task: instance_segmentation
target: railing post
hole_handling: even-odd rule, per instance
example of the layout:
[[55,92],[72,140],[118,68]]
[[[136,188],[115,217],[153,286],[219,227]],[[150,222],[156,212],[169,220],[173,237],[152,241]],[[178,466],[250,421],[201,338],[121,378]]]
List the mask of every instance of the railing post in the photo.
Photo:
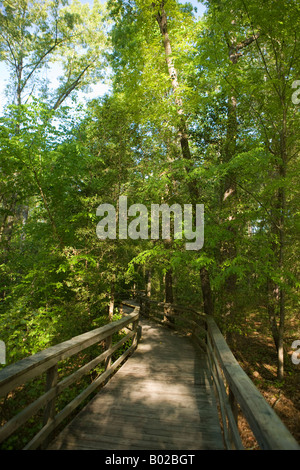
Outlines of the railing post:
[[173,308],[171,303],[165,303],[164,306],[164,321],[175,324],[175,320],[173,316],[172,318],[172,315],[174,312]]
[[[112,336],[108,336],[110,337],[107,337],[105,342],[106,350],[109,350],[111,348],[112,344]],[[105,370],[107,370],[111,365],[111,355],[109,355],[105,360]]]
[[140,311],[140,315],[142,315],[146,317],[146,318],[150,316],[150,303],[149,298],[141,296],[139,298]]
[[[45,392],[4,424],[0,430],[0,442],[12,435],[34,415],[41,409],[43,413],[43,426],[39,431],[23,449],[29,449],[46,448],[52,438],[53,433],[60,423],[76,409],[78,405],[100,386],[104,384],[121,363],[128,357],[133,348],[128,347],[115,362],[111,365],[113,352],[119,350],[123,344],[134,336],[132,332],[129,333],[112,347],[112,340],[115,334],[137,321],[138,309],[117,321],[95,329],[64,342],[51,347],[8,366],[0,372],[0,396],[5,397],[13,390],[30,380],[45,374]],[[97,365],[106,361],[107,374],[102,373],[60,411],[56,410],[56,400],[60,393],[68,387],[78,381],[91,370],[95,370]],[[104,346],[102,353],[61,380],[58,376],[58,363],[64,359],[79,353],[91,346],[100,343]],[[141,330],[137,329],[137,341]]]
[[[58,381],[58,364],[56,364],[47,370],[45,392],[47,392],[52,388],[56,386]],[[56,396],[50,401],[49,401],[45,407],[43,418],[43,426],[47,425],[50,421],[54,419],[55,415],[55,404]],[[51,440],[51,434],[44,439],[41,445],[42,448],[46,448]]]
[[143,306],[143,298],[141,295],[139,298],[140,314],[141,315],[145,314],[144,313]]
[[229,390],[228,397],[229,403],[231,408],[234,419],[236,424],[238,423],[238,404],[234,394],[233,393],[230,387],[229,386]]
[[119,311],[120,315],[124,316],[123,315],[123,303],[121,302]]
[[[233,393],[230,387],[229,386],[228,396],[228,400],[231,412],[232,412],[233,422],[236,427],[236,432],[238,439],[240,442],[241,446],[243,446],[242,442],[240,441],[240,437],[238,427],[238,404],[234,394]],[[229,437],[231,445],[231,449],[236,449],[236,445],[235,432],[234,428],[232,426],[228,426],[228,429]]]
[[145,317],[148,318],[150,317],[150,311],[151,307],[150,300],[149,298],[144,298],[144,306],[145,304],[144,313]]
[[141,327],[139,325],[139,319],[137,319],[137,320],[133,322],[133,329],[135,333],[133,337],[132,344],[132,345],[137,346],[141,336]]
[[[55,365],[48,369],[46,377],[46,383],[45,392],[48,392],[49,390],[57,385],[58,377],[58,366],[56,363]],[[55,398],[53,398],[46,406],[44,411],[43,422],[44,427],[48,422],[54,418],[55,414]]]

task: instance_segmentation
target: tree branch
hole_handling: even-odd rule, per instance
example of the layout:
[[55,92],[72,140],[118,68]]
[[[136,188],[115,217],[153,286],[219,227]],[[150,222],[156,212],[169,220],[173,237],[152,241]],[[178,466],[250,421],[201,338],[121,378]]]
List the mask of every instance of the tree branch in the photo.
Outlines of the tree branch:
[[88,64],[80,74],[67,89],[61,93],[56,102],[52,108],[52,110],[56,110],[70,94],[76,87],[80,82],[83,76],[88,69],[91,65],[92,64]]
[[58,42],[56,38],[55,41],[54,45],[49,48],[38,60],[34,65],[34,66],[30,72],[24,80],[24,82],[21,88],[21,92],[22,92],[30,78],[37,69],[47,55],[48,55],[59,45],[65,41],[63,40],[59,41]]
[[260,32],[259,32],[247,38],[243,41],[239,43],[235,46],[236,51],[237,50],[244,49],[242,48],[246,47],[258,39],[260,35]]

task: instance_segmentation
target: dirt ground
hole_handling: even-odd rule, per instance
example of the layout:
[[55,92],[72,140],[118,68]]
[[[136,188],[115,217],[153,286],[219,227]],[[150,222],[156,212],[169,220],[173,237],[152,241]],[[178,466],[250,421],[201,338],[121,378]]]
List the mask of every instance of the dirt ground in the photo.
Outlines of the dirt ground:
[[[300,443],[300,364],[297,365],[292,363],[292,353],[296,351],[291,347],[294,340],[300,340],[300,330],[299,320],[291,319],[287,322],[285,340],[285,351],[286,355],[285,366],[285,375],[283,383],[277,380],[277,358],[273,340],[265,322],[259,320],[254,316],[246,321],[249,323],[245,327],[246,334],[240,335],[236,334],[230,341],[231,350],[242,367],[254,383],[294,437]],[[241,414],[239,417],[239,425],[242,435],[243,444],[248,449],[259,449],[256,441],[244,418]]]

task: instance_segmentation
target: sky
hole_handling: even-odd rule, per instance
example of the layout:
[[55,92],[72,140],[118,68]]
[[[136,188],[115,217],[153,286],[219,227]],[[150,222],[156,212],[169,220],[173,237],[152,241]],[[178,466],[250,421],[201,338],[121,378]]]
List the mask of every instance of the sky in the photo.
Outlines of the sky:
[[[85,93],[79,92],[78,97],[80,101],[84,101],[86,99],[90,99],[102,96],[103,94],[107,92],[109,88],[105,83],[99,83],[90,87],[90,93]],[[9,73],[5,64],[0,62],[0,112],[1,112],[5,103],[5,88],[8,83],[9,79]],[[202,3],[197,0],[190,0],[188,3],[190,3],[197,8],[197,16],[202,16],[205,11],[205,7]],[[52,84],[54,88],[55,86],[56,78],[58,74],[56,70],[51,71],[47,72],[48,76]],[[94,0],[79,0],[83,3],[88,3],[91,7]],[[183,0],[181,0],[181,4],[187,3]],[[102,4],[106,0],[101,0]]]

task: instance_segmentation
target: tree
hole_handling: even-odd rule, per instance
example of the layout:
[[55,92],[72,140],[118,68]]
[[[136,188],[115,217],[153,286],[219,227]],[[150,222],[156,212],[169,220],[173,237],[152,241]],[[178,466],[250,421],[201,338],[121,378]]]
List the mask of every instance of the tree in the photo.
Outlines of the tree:
[[[87,5],[83,6],[80,2],[74,1],[69,7],[65,0],[52,2],[48,0],[30,2],[26,0],[1,1],[0,23],[1,27],[0,40],[0,58],[8,67],[11,73],[10,84],[8,90],[8,103],[14,105],[13,114],[7,118],[15,120],[15,136],[21,135],[21,123],[25,124],[23,113],[27,106],[39,99],[43,104],[34,108],[42,110],[40,116],[33,118],[42,120],[41,129],[54,119],[55,113],[73,91],[103,77],[103,57],[102,52],[106,42],[102,20],[103,9],[99,2],[95,2],[92,11]],[[2,208],[1,233],[5,240],[5,249],[8,249],[15,223],[21,215],[24,224],[28,220],[29,203],[18,191],[14,194],[7,193],[2,199]],[[54,63],[60,63],[63,72],[59,87],[54,91],[50,92],[46,77],[48,68]],[[31,142],[27,140],[27,147],[22,149],[24,153],[28,149],[27,159],[35,159],[40,154],[36,139],[37,135],[33,130]],[[43,195],[43,202],[47,208],[46,196],[41,187],[38,176],[32,164],[31,166],[37,191]],[[54,228],[55,223],[48,209],[48,215]],[[13,176],[16,180],[20,177],[16,171]],[[11,111],[7,110],[8,116]]]
[[[237,245],[243,246],[249,236],[238,239],[238,233],[241,233],[241,221],[236,220],[237,205],[245,221],[246,215],[245,195],[253,201],[253,207],[257,206],[255,218],[252,208],[249,214],[248,226],[259,237],[264,234],[264,254],[262,249],[252,255],[257,260],[261,256],[259,277],[264,273],[268,286],[269,296],[268,309],[271,328],[278,355],[278,378],[283,379],[283,344],[285,309],[285,296],[288,276],[284,260],[287,213],[286,200],[291,198],[292,192],[287,196],[288,181],[287,164],[297,156],[297,140],[294,133],[295,115],[291,100],[292,84],[298,73],[297,68],[299,49],[299,43],[294,21],[299,15],[298,7],[287,2],[275,3],[271,1],[261,5],[254,1],[248,5],[243,1],[226,2],[226,9],[222,8],[223,1],[209,1],[208,17],[212,22],[208,24],[206,39],[210,42],[213,30],[216,53],[210,50],[211,57],[216,57],[216,64],[222,72],[220,86],[227,91],[228,100],[227,127],[224,136],[224,145],[220,149],[227,167],[223,181],[225,185],[222,193],[230,214],[232,228],[235,230],[230,249],[225,250],[226,257],[230,260],[227,266],[237,267],[236,260],[241,257]],[[256,157],[258,179],[254,180],[255,176],[241,164],[250,162],[245,155]],[[236,282],[231,274],[228,278],[232,287]],[[246,124],[253,136],[245,136]],[[227,50],[229,62],[224,61]],[[264,227],[261,232],[257,230],[257,226]],[[267,271],[263,264],[268,260]],[[231,269],[234,276],[239,272]]]
[[[190,7],[185,7],[173,1],[171,2],[126,2],[126,9],[120,8],[121,3],[110,3],[116,23],[113,29],[112,37],[114,48],[119,53],[113,57],[116,68],[118,87],[121,83],[126,87],[127,93],[134,89],[134,96],[130,98],[138,103],[139,110],[147,113],[147,120],[153,122],[160,131],[160,137],[167,150],[165,157],[168,168],[168,176],[172,183],[171,195],[178,184],[186,188],[179,197],[183,198],[187,197],[190,201],[199,202],[199,181],[192,177],[192,173],[194,162],[190,149],[185,108],[189,109],[188,101],[193,95],[192,89],[187,85],[191,68],[191,64],[186,61],[188,55],[192,58],[193,42],[195,37],[196,23]],[[212,308],[211,293],[208,273],[203,272],[207,269],[202,265],[203,274],[201,278],[204,284],[203,295],[211,296],[205,303],[205,308]],[[124,67],[120,68],[118,64],[124,64],[126,56],[127,70],[131,70],[130,81],[124,75]],[[126,35],[129,30],[135,39],[133,43],[126,43]],[[170,20],[174,42],[172,47],[169,29]],[[181,81],[174,61],[182,66],[180,70]],[[142,103],[146,99],[151,105],[145,107]],[[168,193],[165,193],[164,199],[169,200]],[[169,280],[171,270],[165,278]],[[141,99],[137,90],[141,90]],[[133,53],[133,48],[140,53]],[[132,84],[133,78],[135,82],[134,88]],[[162,168],[161,174],[166,174]]]
[[62,63],[62,74],[61,83],[58,89],[50,99],[49,107],[55,109],[67,98],[74,89],[103,77],[102,56],[103,48],[106,42],[102,20],[102,13],[103,9],[99,2],[95,2],[92,11],[87,5],[83,6],[79,1],[74,1],[69,7],[66,0],[58,0],[54,2],[47,0],[37,1],[17,0],[5,1],[1,2],[1,13],[0,17],[1,27],[0,44],[1,60],[6,63],[11,73],[11,77],[9,89],[9,101],[19,106],[28,102],[32,96],[46,98],[48,94],[47,89],[47,81],[45,72],[54,61]]
[[267,151],[271,154],[272,169],[269,178],[272,201],[270,205],[270,216],[268,221],[270,242],[273,253],[271,257],[270,270],[268,281],[268,311],[274,340],[278,356],[278,378],[282,381],[284,373],[284,348],[283,344],[286,312],[287,270],[285,258],[286,254],[287,220],[289,216],[289,203],[292,193],[289,189],[289,166],[299,152],[299,144],[294,132],[294,128],[297,118],[292,101],[292,84],[300,72],[299,68],[300,46],[296,25],[300,14],[299,6],[285,1],[279,6],[272,2],[271,19],[269,14],[266,22],[267,11],[263,9],[258,13],[252,6],[248,7],[243,3],[247,17],[252,25],[257,23],[264,33],[263,38],[256,38],[257,53],[263,77],[261,81],[264,97],[261,104],[255,103],[259,108],[263,136]]

